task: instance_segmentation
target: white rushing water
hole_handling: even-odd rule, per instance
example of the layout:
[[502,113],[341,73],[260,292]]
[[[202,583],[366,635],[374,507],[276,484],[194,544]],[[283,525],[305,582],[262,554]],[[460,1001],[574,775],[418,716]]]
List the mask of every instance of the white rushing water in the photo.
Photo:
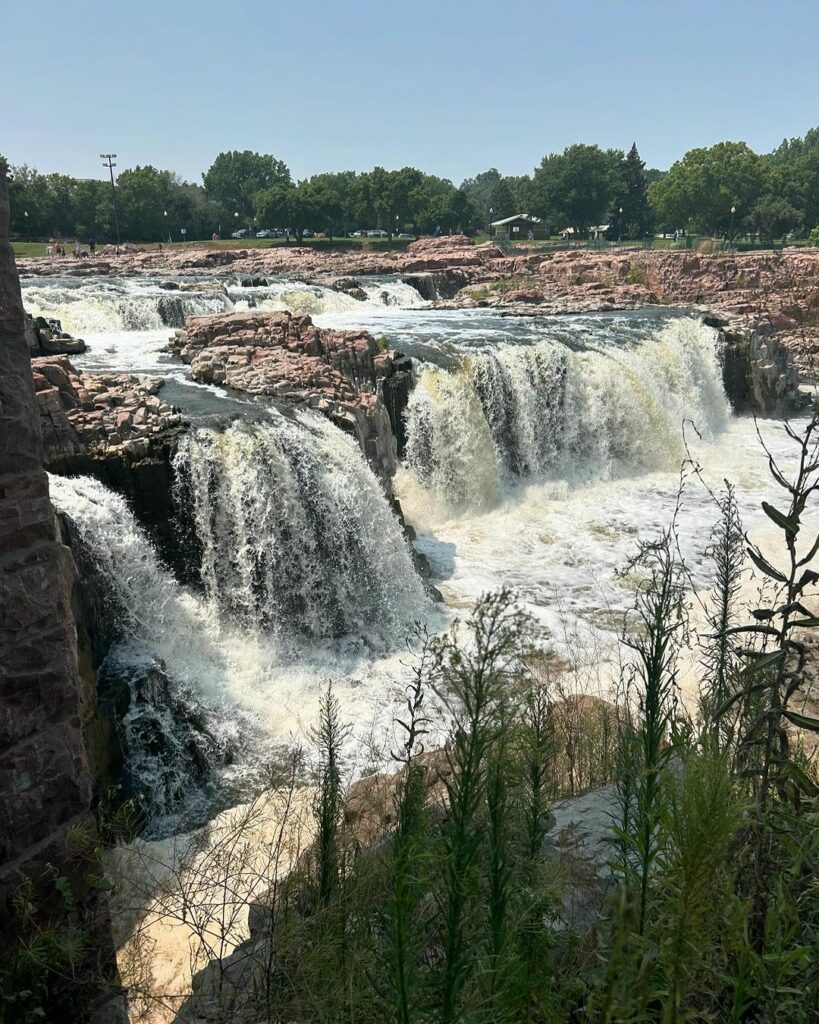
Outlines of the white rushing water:
[[397,280],[361,279],[361,287],[367,298],[361,300],[339,290],[288,279],[269,279],[269,284],[246,287],[237,279],[218,279],[199,277],[82,277],[24,277],[21,282],[24,304],[29,314],[59,319],[64,330],[87,341],[90,350],[72,360],[83,369],[162,373],[187,383],[187,373],[165,352],[167,340],[176,328],[182,328],[187,317],[256,309],[264,311],[287,310],[333,321],[377,315],[382,310],[412,309],[426,305],[416,289]]
[[119,634],[103,674],[126,680],[131,690],[132,703],[122,727],[128,768],[153,818],[153,829],[162,831],[182,796],[190,806],[196,787],[184,774],[209,761],[215,777],[196,796],[196,804],[208,803],[206,789],[250,784],[278,743],[304,740],[314,719],[320,691],[332,677],[347,713],[353,713],[361,732],[375,727],[401,686],[402,669],[392,652],[432,610],[397,520],[355,443],[317,414],[301,413],[291,419],[279,415],[269,422],[193,430],[176,457],[182,495],[190,503],[201,551],[204,594],[180,585],[160,559],[124,499],[91,478],[50,477],[52,502],[70,519],[97,574],[108,588]]
[[548,340],[531,345],[503,345],[466,356],[459,368],[444,369],[433,366],[424,369],[412,394],[407,415],[407,466],[417,481],[444,513],[492,508],[520,478],[568,480],[575,484],[665,468],[679,461],[683,451],[682,423],[689,419],[709,441],[724,429],[730,417],[715,346],[715,332],[694,320],[682,317],[667,325],[634,349],[608,347],[578,351]]
[[[357,750],[365,751],[375,723],[388,721],[407,677],[402,645],[417,618],[438,629],[488,591],[508,584],[535,620],[540,643],[575,656],[580,648],[604,688],[623,612],[633,603],[635,580],[617,575],[641,540],[654,539],[675,517],[680,546],[697,588],[710,586],[709,536],[718,514],[711,494],[689,470],[681,493],[680,470],[689,453],[712,488],[735,482],[745,525],[764,548],[776,535],[759,506],[774,493],[752,419],[732,417],[723,389],[714,332],[677,310],[519,319],[490,310],[435,310],[401,282],[365,282],[366,302],[332,290],[282,280],[257,288],[178,279],[187,291],[167,291],[147,279],[25,281],[24,298],[30,311],[60,318],[68,330],[85,336],[92,349],[77,361],[87,369],[146,370],[189,384],[188,373],[163,351],[171,327],[187,315],[241,308],[286,308],[311,314],[321,326],[365,327],[417,360],[417,380],[406,415],[407,447],[395,486],[446,604],[442,614],[426,599],[397,520],[355,444],[326,421],[309,413],[240,422],[225,430],[200,425],[181,442],[176,458],[178,496],[195,528],[195,560],[203,591],[183,587],[160,561],[124,500],[93,480],[52,478],[53,502],[70,517],[128,615],[111,659],[139,673],[144,665],[161,662],[176,700],[206,727],[205,755],[236,749],[233,775],[251,775],[272,742],[306,736],[327,678],[333,678],[344,718],[355,723]],[[775,456],[788,465],[793,449],[779,423],[761,420],[759,427]],[[172,728],[162,707],[152,722],[132,721],[135,752],[155,730]],[[154,780],[165,778],[160,754],[134,755],[134,770]],[[242,407],[216,395],[189,411],[243,416]],[[190,741],[182,736],[179,763],[188,763]],[[169,809],[179,781],[164,784]]]
[[355,441],[317,414],[300,412],[291,419],[279,415],[272,423],[236,424],[230,430],[196,429],[182,440],[175,461],[180,497],[191,508],[202,553],[201,575],[208,597],[225,613],[277,635],[282,642],[318,637],[358,634],[384,638],[404,630],[424,610],[424,593],[399,524]]

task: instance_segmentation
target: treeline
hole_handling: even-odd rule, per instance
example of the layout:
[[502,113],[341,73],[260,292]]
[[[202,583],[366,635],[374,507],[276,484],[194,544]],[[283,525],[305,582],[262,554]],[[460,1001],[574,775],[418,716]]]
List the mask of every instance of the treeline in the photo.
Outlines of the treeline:
[[[246,151],[221,152],[197,185],[172,172],[144,165],[122,171],[115,181],[121,237],[134,241],[179,240],[184,227],[188,239],[230,235],[235,229],[289,228],[299,236],[306,229],[337,236],[362,228],[379,228],[389,233],[480,232],[491,222],[522,212],[540,217],[549,235],[570,227],[578,238],[587,236],[590,229],[608,225],[610,237],[639,238],[659,230],[721,236],[752,234],[768,239],[819,234],[819,129],[810,129],[804,137],[785,141],[771,153],[759,155],[742,142],[725,142],[690,150],[666,172],[646,168],[635,144],[627,152],[579,143],[544,157],[531,175],[503,176],[494,167],[456,186],[452,181],[414,169],[328,172],[295,182],[286,164],[273,156]],[[56,173],[44,175],[24,165],[11,168],[12,233],[19,238],[114,238],[115,225],[111,186],[106,180],[79,179]]]

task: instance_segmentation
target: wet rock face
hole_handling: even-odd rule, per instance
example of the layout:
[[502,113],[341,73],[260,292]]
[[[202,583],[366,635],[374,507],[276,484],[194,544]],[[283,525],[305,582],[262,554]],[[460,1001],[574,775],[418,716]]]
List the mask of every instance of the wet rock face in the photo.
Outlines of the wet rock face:
[[25,323],[25,333],[30,352],[33,357],[45,355],[64,354],[77,354],[85,352],[87,348],[85,341],[74,337],[62,330],[62,326],[59,320],[46,318],[40,316],[33,318],[26,314]]
[[128,497],[138,517],[149,531],[169,564],[177,567],[177,546],[174,537],[174,525],[172,457],[177,437],[188,425],[175,409],[158,396],[163,383],[160,378],[123,374],[97,374],[78,372],[65,355],[31,360],[44,446],[44,464],[48,471],[65,474],[89,474]]
[[[88,867],[66,849],[67,834],[75,826],[82,826],[93,841],[94,828],[90,815],[92,783],[83,743],[83,724],[88,714],[88,682],[80,678],[72,604],[72,592],[76,570],[69,550],[58,540],[43,463],[43,449],[18,277],[8,238],[9,210],[4,166],[0,165],[0,708],[0,915],[5,925],[0,930],[0,962],[17,940],[13,896],[26,877],[35,881],[34,901],[42,921],[82,928],[91,938],[103,970],[111,966],[112,946],[105,907],[83,881]],[[71,911],[55,888],[50,864],[68,880],[76,904]],[[94,995],[93,986],[76,995],[74,1010],[78,1020]]]
[[309,317],[283,312],[259,312],[190,318],[184,332],[179,332],[169,345],[190,366],[193,377],[202,382],[231,387],[248,393],[306,405],[323,414],[342,429],[356,437],[373,470],[387,485],[396,469],[396,446],[389,416],[381,396],[382,381],[394,374],[394,361],[367,332],[326,330],[315,327]]

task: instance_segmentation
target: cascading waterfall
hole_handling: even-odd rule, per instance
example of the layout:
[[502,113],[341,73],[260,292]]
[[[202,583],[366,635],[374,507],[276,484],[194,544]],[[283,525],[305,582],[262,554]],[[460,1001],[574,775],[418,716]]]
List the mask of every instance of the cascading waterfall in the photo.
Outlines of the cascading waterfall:
[[[50,477],[54,506],[67,517],[82,549],[83,577],[96,579],[113,622],[114,642],[100,675],[101,685],[128,688],[128,709],[120,726],[128,772],[157,833],[165,830],[182,803],[190,815],[207,806],[214,793],[243,792],[261,766],[266,745],[288,734],[298,718],[293,706],[304,702],[313,717],[317,681],[338,670],[329,639],[345,635],[335,657],[344,658],[356,645],[387,652],[408,635],[430,606],[398,521],[355,443],[319,415],[306,413],[262,423],[234,425],[223,431],[200,427],[182,442],[176,461],[180,496],[196,527],[205,595],[181,586],[160,559],[123,498],[92,478]],[[357,672],[352,661],[342,671]]]
[[492,507],[521,479],[564,479],[578,483],[667,468],[683,455],[683,420],[691,420],[705,437],[713,437],[723,430],[730,417],[715,346],[715,332],[693,319],[679,318],[640,345],[627,348],[603,347],[578,352],[551,340],[531,345],[506,345],[467,356],[456,371],[425,367],[408,405],[405,486],[420,486],[443,515]]
[[124,499],[91,477],[66,478],[52,475],[49,480],[52,503],[70,522],[84,578],[99,590],[106,620],[97,625],[113,642],[100,671],[100,691],[127,687],[126,701],[114,694],[115,705],[128,704],[124,717],[117,723],[125,755],[125,768],[137,797],[155,824],[175,814],[182,801],[194,815],[198,804],[208,802],[211,787],[242,746],[242,737],[252,735],[252,726],[225,702],[227,686],[238,670],[230,649],[219,636],[218,622],[202,599],[180,587],[163,565]]
[[364,309],[382,309],[386,306],[416,307],[426,305],[415,288],[400,281],[360,281],[366,299],[360,300],[342,291],[294,280],[273,280],[264,285],[246,287],[237,282],[168,280],[177,287],[168,290],[152,279],[138,277],[73,279],[73,278],[24,279],[22,284],[25,307],[31,314],[59,319],[64,330],[77,336],[182,328],[187,317],[251,309],[266,311],[284,310],[311,315],[348,314]]
[[324,637],[358,633],[385,638],[406,626],[425,604],[424,593],[401,528],[355,442],[319,415],[299,412],[292,417],[279,416],[269,423],[237,424],[224,431],[200,427],[181,441],[175,461],[179,500],[190,506],[202,552],[201,575],[207,596],[222,612],[272,631],[284,642],[302,636]]
[[99,280],[67,281],[62,279],[22,281],[25,308],[34,316],[41,315],[58,319],[66,331],[77,336],[131,332],[157,331],[167,327],[182,327],[186,316],[223,313],[232,309],[232,303],[226,294],[210,289],[191,293],[162,290],[155,282],[123,279],[113,281]]

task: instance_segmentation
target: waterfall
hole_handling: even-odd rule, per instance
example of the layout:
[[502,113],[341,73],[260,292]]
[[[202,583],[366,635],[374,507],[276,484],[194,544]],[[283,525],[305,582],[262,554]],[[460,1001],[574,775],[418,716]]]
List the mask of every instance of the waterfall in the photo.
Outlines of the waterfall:
[[267,423],[236,423],[224,432],[205,427],[194,431],[181,441],[175,461],[179,500],[190,505],[201,550],[201,578],[209,599],[223,613],[272,631],[284,642],[304,636],[324,637],[358,633],[383,637],[406,628],[424,606],[423,588],[415,572],[407,542],[377,482],[354,441],[317,414],[299,413],[291,417],[279,416]]
[[236,281],[176,280],[170,275],[167,283],[179,286],[168,290],[153,278],[133,277],[99,278],[29,278],[22,281],[24,303],[29,313],[59,319],[65,331],[80,337],[183,327],[187,317],[251,309],[267,311],[284,310],[311,315],[345,314],[382,309],[386,306],[414,307],[426,305],[416,289],[397,280],[381,281],[361,280],[361,289],[366,297],[362,300],[335,289],[294,280],[273,280],[263,285],[244,287]]
[[683,455],[683,420],[691,420],[702,434],[711,439],[723,430],[730,416],[715,346],[715,333],[694,319],[679,318],[639,345],[575,350],[551,339],[530,345],[507,344],[466,356],[454,371],[426,365],[411,396],[407,411],[407,444],[403,485],[421,488],[442,514],[491,508],[521,480],[563,479],[579,483],[672,467]]
[[211,799],[213,789],[243,745],[242,738],[254,735],[254,726],[229,707],[228,684],[241,670],[234,648],[219,636],[218,622],[205,602],[179,585],[163,565],[124,499],[91,477],[49,477],[52,504],[69,519],[74,550],[85,582],[99,593],[98,605],[104,620],[94,624],[112,644],[99,673],[99,692],[115,709],[116,725],[124,755],[124,771],[154,830],[163,831],[162,823],[175,816],[183,802],[191,815]]
[[[314,715],[318,690],[328,675],[348,676],[361,702],[372,696],[350,651],[389,651],[400,645],[430,606],[398,521],[355,443],[315,413],[254,424],[237,424],[223,431],[202,427],[183,440],[176,459],[179,499],[191,503],[186,511],[196,527],[204,594],[182,586],[164,565],[124,499],[91,477],[50,477],[52,502],[69,521],[84,579],[93,583],[113,644],[100,671],[100,687],[121,710],[117,728],[126,757],[124,769],[149,818],[149,829],[156,835],[179,826],[175,817],[183,807],[189,818],[253,784],[273,746]],[[381,681],[381,703],[387,698]]]
[[89,279],[75,280],[62,278],[38,279],[22,280],[22,291],[26,309],[33,315],[42,315],[60,320],[63,329],[76,336],[159,330],[170,327],[182,327],[186,316],[223,313],[233,308],[230,299],[223,292],[204,286],[198,291],[166,291],[153,281],[137,279]]

